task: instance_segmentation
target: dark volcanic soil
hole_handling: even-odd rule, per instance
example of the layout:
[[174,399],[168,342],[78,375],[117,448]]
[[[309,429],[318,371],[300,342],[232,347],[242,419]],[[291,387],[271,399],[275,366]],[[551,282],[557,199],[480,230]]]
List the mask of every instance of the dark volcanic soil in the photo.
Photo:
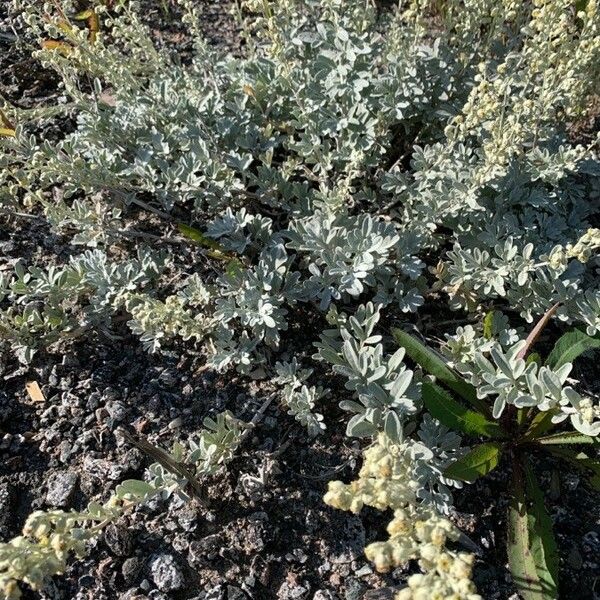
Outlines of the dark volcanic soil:
[[[391,587],[404,582],[408,569],[383,576],[375,574],[363,555],[364,544],[385,537],[386,516],[367,509],[360,517],[328,508],[321,500],[330,479],[351,480],[360,466],[360,446],[344,436],[345,419],[338,409],[335,391],[321,409],[326,415],[327,433],[313,441],[307,438],[302,428],[277,405],[271,405],[224,474],[204,481],[210,502],[208,507],[177,501],[150,503],[104,531],[85,560],[75,562],[40,595],[26,590],[25,598],[79,599],[311,600],[391,599]],[[227,409],[249,422],[271,391],[255,382],[201,370],[202,358],[189,353],[183,358],[148,355],[123,327],[109,335],[89,334],[61,347],[61,352],[38,355],[31,368],[20,367],[15,359],[0,366],[0,539],[17,536],[29,511],[40,508],[83,508],[91,498],[106,499],[117,483],[125,478],[140,478],[151,460],[114,434],[120,426],[137,431],[165,449],[200,428],[204,417]],[[595,582],[600,576],[600,506],[574,473],[557,473],[550,464],[541,464],[562,557],[563,598],[592,599]],[[502,526],[506,504],[498,500],[509,476],[502,468],[491,477],[457,494],[458,523],[481,551],[475,577],[481,594],[486,599],[515,598],[506,567]],[[13,39],[6,2],[0,6],[0,93],[22,108],[53,103],[61,94],[56,76],[43,70]],[[0,270],[11,269],[18,257],[40,263],[51,255],[65,261],[72,250],[38,221],[3,221],[0,230]],[[147,0],[144,13],[158,41],[186,52],[189,44],[172,7]],[[207,2],[203,26],[209,41],[240,52],[236,26],[225,2]],[[24,388],[26,381],[38,381],[46,400],[32,403]]]

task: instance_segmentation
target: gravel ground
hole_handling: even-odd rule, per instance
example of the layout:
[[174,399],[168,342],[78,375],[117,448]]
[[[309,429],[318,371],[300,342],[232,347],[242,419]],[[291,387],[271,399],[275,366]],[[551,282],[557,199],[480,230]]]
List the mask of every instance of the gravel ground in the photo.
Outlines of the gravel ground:
[[[392,596],[392,587],[405,579],[408,569],[382,576],[375,573],[363,555],[364,545],[384,536],[385,515],[367,509],[358,517],[326,507],[321,499],[329,479],[350,480],[360,467],[360,446],[343,435],[345,418],[332,401],[324,409],[329,430],[315,441],[307,438],[302,428],[278,406],[272,404],[225,474],[205,481],[209,506],[172,500],[165,504],[156,500],[107,528],[94,544],[86,560],[75,561],[40,594],[25,592],[25,598],[114,600],[179,599],[210,600],[383,600]],[[184,358],[147,355],[126,328],[118,326],[110,332],[89,334],[62,345],[57,352],[40,354],[29,369],[10,359],[0,365],[0,539],[17,536],[29,511],[41,508],[82,508],[92,498],[105,498],[123,478],[141,477],[150,460],[114,434],[120,425],[136,431],[163,448],[199,429],[204,417],[228,409],[241,419],[249,421],[271,391],[252,381],[202,370],[202,357],[187,352]],[[593,588],[600,575],[600,506],[572,472],[557,478],[550,465],[541,464],[561,552],[563,598],[594,599]],[[507,505],[496,501],[507,484],[507,469],[498,469],[492,476],[457,494],[458,524],[481,550],[475,578],[484,599],[515,599],[505,563],[504,539],[498,534]],[[5,4],[0,10],[0,92],[21,107],[44,105],[61,97],[55,76],[45,71],[10,39],[11,24]],[[72,252],[67,240],[53,235],[41,221],[11,221],[0,225],[0,270],[10,269],[19,257],[39,264],[51,259],[63,262]],[[207,2],[203,26],[210,41],[239,53],[239,37],[225,2]],[[148,2],[144,12],[158,42],[174,45],[184,54],[189,46],[174,12],[163,13],[158,3]],[[33,403],[25,391],[26,381],[38,381],[45,400]],[[592,387],[597,366],[591,362],[580,369]],[[301,323],[288,333],[291,343],[302,345]],[[70,125],[68,121],[48,125],[48,136]],[[345,393],[335,380],[322,382],[338,394]]]

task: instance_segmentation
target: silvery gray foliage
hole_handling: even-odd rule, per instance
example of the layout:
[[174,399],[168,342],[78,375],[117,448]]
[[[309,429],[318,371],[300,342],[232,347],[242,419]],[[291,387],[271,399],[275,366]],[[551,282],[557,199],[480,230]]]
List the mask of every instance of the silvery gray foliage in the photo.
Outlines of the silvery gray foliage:
[[218,371],[224,371],[232,367],[243,373],[250,373],[261,368],[267,361],[264,351],[260,347],[260,340],[251,337],[246,330],[238,334],[231,328],[226,325],[216,324],[210,344],[210,353],[207,365]]
[[531,257],[534,245],[526,244],[521,253],[510,236],[503,245],[497,244],[493,247],[493,253],[475,248],[471,251],[462,249],[457,244],[453,251],[448,253],[448,257],[451,261],[448,270],[449,278],[448,282],[450,286],[458,286],[468,281],[469,289],[487,296],[494,294],[501,297],[506,296],[505,281],[512,278],[519,287],[526,284],[529,278],[529,273],[535,270],[535,265]]
[[[145,348],[158,352],[177,339],[180,352],[202,343],[208,366],[276,377],[290,412],[316,434],[325,424],[313,407],[323,391],[308,383],[309,372],[294,359],[294,334],[283,334],[310,315],[310,333],[320,337],[316,357],[345,379],[347,392],[340,405],[350,413],[348,435],[398,439],[409,450],[406,489],[416,483],[418,502],[449,511],[453,482],[442,477],[444,467],[461,453],[460,440],[425,414],[419,416],[421,371],[406,368],[403,354],[374,331],[383,315],[382,331],[408,311],[429,317],[428,302],[446,299],[461,321],[467,310],[475,323],[491,308],[511,308],[529,322],[559,301],[558,320],[584,324],[591,335],[600,327],[599,231],[595,229],[600,197],[600,170],[596,146],[571,143],[566,125],[580,117],[600,73],[599,9],[592,1],[582,10],[565,10],[565,3],[549,0],[537,11],[528,3],[481,0],[444,2],[444,19],[432,31],[430,2],[401,2],[398,11],[378,11],[375,4],[360,0],[241,0],[251,16],[244,57],[223,56],[194,35],[194,56],[184,64],[165,47],[157,48],[129,3],[117,2],[112,13],[101,8],[103,32],[93,44],[77,29],[68,52],[39,51],[38,58],[61,75],[77,126],[56,143],[31,134],[24,112],[6,107],[18,126],[0,142],[7,149],[0,158],[0,210],[2,218],[40,207],[53,229],[76,244],[98,248],[53,266],[17,265],[14,274],[0,273],[0,335],[3,353],[16,348],[22,360],[31,360],[33,351],[89,326],[107,328],[114,313],[125,317]],[[490,333],[463,323],[443,349],[455,368],[473,381],[499,417],[507,405],[551,412],[555,421],[569,420],[580,432],[597,435],[600,421],[597,405],[576,390],[567,365],[555,371],[519,359],[523,335],[516,322],[494,317]],[[64,27],[52,4],[14,0],[34,39],[63,37]],[[217,420],[193,451],[201,464],[218,464],[236,443],[235,424]],[[181,220],[197,226],[222,249],[190,262],[172,225]],[[430,597],[429,582],[446,586],[440,569],[410,580],[401,597]],[[166,257],[145,250],[132,233],[156,239],[169,244]],[[176,490],[183,483],[154,467],[161,486]],[[0,586],[14,590],[23,573],[0,574]],[[199,3],[180,0],[189,10],[185,18],[193,31]],[[476,596],[463,568],[462,595]],[[378,466],[389,467],[385,441]],[[318,331],[326,318],[332,329]]]
[[189,440],[190,453],[188,458],[189,462],[196,465],[196,472],[201,475],[212,474],[232,459],[241,439],[242,433],[247,425],[238,419],[228,410],[217,415],[215,420],[207,416],[203,421],[203,428],[196,437]]
[[218,241],[225,248],[240,254],[246,253],[251,249],[262,248],[271,238],[273,233],[272,226],[272,219],[263,216],[248,213],[244,207],[234,213],[228,206],[223,214],[216,218],[208,225],[206,235]]
[[445,334],[446,340],[440,349],[447,359],[450,366],[455,367],[460,364],[470,363],[474,361],[476,353],[487,353],[498,342],[503,348],[519,341],[522,332],[510,327],[508,318],[499,311],[494,311],[485,317],[489,325],[489,335],[484,337],[481,326],[466,325],[457,327],[455,334]]
[[296,420],[306,427],[308,432],[312,436],[318,435],[326,428],[323,415],[319,413],[313,412],[316,402],[325,396],[328,391],[318,386],[310,386],[305,383],[312,373],[313,369],[301,369],[295,357],[289,362],[276,362],[275,367],[276,376],[273,383],[283,385],[281,396],[284,403],[288,408],[288,413],[294,416]]
[[451,488],[459,489],[463,486],[462,482],[445,477],[443,473],[448,466],[466,453],[467,448],[462,445],[461,437],[455,432],[450,430],[425,412],[422,418],[417,433],[417,438],[413,442],[411,450],[415,464],[415,477],[419,484],[416,496],[424,502],[434,506],[443,513],[447,514],[453,505],[453,499]]
[[251,338],[276,348],[280,338],[279,332],[287,329],[286,312],[285,303],[293,304],[299,293],[299,273],[290,271],[291,260],[282,244],[274,244],[261,251],[257,266],[249,268],[234,267],[232,272],[222,275],[219,282],[220,294],[216,302],[215,317],[222,326],[231,327],[238,325],[246,331]]
[[376,220],[367,214],[357,217],[328,215],[318,212],[309,218],[293,221],[287,234],[290,240],[288,247],[300,252],[308,253],[308,270],[311,275],[304,283],[306,297],[320,299],[320,309],[327,309],[332,300],[337,300],[360,296],[367,288],[376,286],[378,272],[389,272],[388,258],[394,245],[398,242],[399,238],[393,225]]
[[[243,432],[247,424],[234,417],[229,410],[216,415],[215,420],[207,416],[203,421],[203,428],[184,443],[176,441],[169,455],[174,461],[186,465],[193,476],[199,478],[216,473],[231,461],[241,441]],[[191,498],[186,490],[189,484],[188,480],[159,462],[154,462],[147,468],[146,480],[164,499],[175,495],[188,502]]]
[[158,278],[165,266],[165,256],[140,249],[138,257],[120,262],[113,261],[101,250],[89,250],[73,258],[63,267],[53,266],[43,269],[33,265],[26,269],[22,262],[16,263],[13,277],[4,276],[0,285],[0,295],[13,303],[6,311],[0,311],[0,321],[1,343],[12,345],[22,362],[30,362],[37,349],[56,342],[64,332],[73,333],[90,325],[104,325],[114,312],[122,307],[128,294],[143,289]]
[[72,236],[71,241],[72,245],[84,245],[90,247],[102,247],[120,238],[120,230],[123,226],[121,221],[122,211],[119,207],[110,207],[99,199],[93,199],[88,200],[74,199],[70,205],[62,199],[54,203],[46,203],[45,213],[49,223],[53,229],[63,232],[68,230],[73,226],[77,232]]
[[577,392],[573,386],[576,382],[568,378],[572,369],[572,363],[566,363],[555,370],[547,366],[541,366],[535,361],[528,362],[518,355],[526,345],[525,339],[511,340],[505,339],[505,345],[493,339],[474,344],[475,348],[468,357],[462,353],[462,360],[454,366],[477,387],[477,393],[480,398],[490,398],[493,402],[492,415],[498,419],[509,405],[519,408],[532,409],[552,414],[552,422],[557,423],[570,419],[572,425],[575,429],[588,436],[598,436],[600,432],[600,407],[593,399]]
[[[436,206],[434,221],[458,224],[453,250],[449,252],[440,275],[443,286],[450,294],[453,306],[470,308],[483,299],[501,298],[520,309],[522,316],[528,320],[548,309],[556,301],[562,302],[559,318],[582,321],[584,312],[593,313],[595,309],[588,303],[589,285],[593,286],[592,294],[597,292],[598,282],[593,270],[598,259],[588,260],[586,264],[573,260],[565,264],[553,264],[548,258],[554,248],[568,240],[577,241],[590,227],[589,217],[595,208],[587,199],[598,197],[599,181],[596,168],[590,170],[589,161],[575,160],[565,169],[563,164],[552,167],[557,157],[546,149],[545,153],[533,150],[524,154],[522,161],[505,172],[497,173],[484,190],[471,185],[454,186],[449,190],[439,186],[440,180],[435,173],[439,161],[433,154],[423,165],[429,172],[415,174],[412,186],[418,183],[418,195],[431,206]],[[454,166],[441,165],[462,174],[467,185],[477,172],[477,158],[472,154],[463,167],[453,158]],[[557,151],[566,161],[568,153],[560,146]],[[539,173],[544,165],[550,172]],[[417,207],[421,215],[424,207]]]
[[187,278],[181,289],[175,294],[167,296],[164,300],[159,299],[148,293],[127,293],[124,306],[132,317],[127,323],[134,334],[138,335],[144,348],[151,352],[159,352],[164,342],[178,336],[185,341],[193,339],[201,341],[212,327],[212,319],[205,314],[211,300],[211,292],[196,273]]
[[85,286],[89,286],[92,290],[89,300],[89,306],[85,309],[90,319],[102,318],[102,311],[109,311],[111,307],[119,306],[125,296],[147,285],[160,275],[165,266],[165,257],[160,253],[153,252],[143,247],[139,250],[137,258],[122,262],[116,262],[111,260],[106,253],[99,251],[88,251],[71,261],[71,266],[75,269]]
[[[66,265],[0,274],[0,331],[5,349],[16,347],[23,360],[31,360],[33,350],[89,325],[107,327],[114,312],[130,313],[129,324],[147,349],[158,352],[177,337],[190,344],[203,343],[209,366],[259,375],[273,374],[285,333],[302,307],[313,314],[315,327],[326,313],[332,328],[321,334],[317,356],[345,378],[349,395],[340,405],[351,414],[348,434],[368,437],[382,430],[397,437],[420,409],[418,377],[374,330],[382,313],[418,312],[432,296],[447,298],[450,307],[479,316],[493,304],[514,308],[528,321],[559,300],[558,319],[583,323],[591,334],[600,328],[599,265],[595,242],[574,252],[586,235],[592,239],[600,192],[600,169],[596,150],[569,142],[561,122],[584,102],[594,53],[559,50],[568,86],[553,94],[543,87],[534,27],[512,31],[512,17],[489,18],[497,3],[478,0],[475,12],[460,10],[461,21],[424,33],[416,2],[411,12],[378,12],[370,2],[330,0],[281,0],[275,5],[250,1],[244,6],[254,14],[245,57],[224,56],[197,37],[189,65],[174,59],[167,48],[156,49],[134,10],[103,14],[103,26],[112,34],[70,58],[42,50],[40,60],[60,73],[78,123],[57,143],[39,139],[20,123],[0,159],[0,211],[41,205],[52,227],[79,245],[97,246],[96,252],[77,255]],[[522,334],[504,322],[494,325],[492,340],[465,324],[446,344],[453,365],[478,380],[483,394],[497,402],[497,415],[506,403],[553,407],[580,428],[595,427],[594,407],[569,390],[568,374],[523,368],[513,352]],[[240,260],[184,263],[172,247],[166,258],[148,250],[127,258],[133,243],[121,243],[138,210],[179,219],[180,214]],[[439,471],[455,440],[423,419],[420,450],[430,477],[425,487],[433,502],[450,501]],[[290,379],[289,409],[315,432],[324,425],[312,408],[321,392],[305,383],[303,368],[280,375]],[[20,7],[38,39],[61,35],[55,24],[45,31],[49,15],[29,3]],[[166,264],[173,265],[176,283],[159,278]],[[497,89],[505,95],[505,104],[489,94]],[[94,89],[78,85],[82,72]],[[60,197],[46,193],[52,188],[65,191]]]
[[366,437],[374,435],[378,431],[383,430],[392,438],[398,438],[401,434],[403,421],[418,410],[420,403],[420,394],[419,385],[413,379],[413,372],[403,364],[404,349],[400,348],[390,356],[385,355],[380,335],[373,335],[374,329],[379,320],[381,308],[369,303],[359,307],[354,315],[346,319],[334,314],[332,318],[338,327],[332,330],[326,330],[321,336],[321,341],[316,344],[318,351],[315,357],[325,361],[332,365],[334,372],[341,374],[347,379],[345,387],[355,393],[357,400],[342,400],[339,407],[354,414],[347,425],[347,436]]
[[578,317],[585,323],[588,335],[592,336],[597,334],[600,330],[600,290],[586,290],[583,294],[579,294],[576,300],[576,305],[578,313]]

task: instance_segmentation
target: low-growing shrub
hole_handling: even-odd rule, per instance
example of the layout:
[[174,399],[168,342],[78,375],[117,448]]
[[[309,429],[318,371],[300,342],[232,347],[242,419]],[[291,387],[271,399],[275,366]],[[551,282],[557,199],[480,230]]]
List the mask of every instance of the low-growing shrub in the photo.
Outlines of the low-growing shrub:
[[[203,350],[208,367],[274,380],[279,402],[313,437],[329,427],[326,405],[341,394],[340,407],[349,414],[346,435],[370,440],[358,479],[349,485],[331,482],[325,502],[357,513],[363,505],[394,510],[389,541],[369,545],[366,555],[383,571],[416,559],[423,573],[412,575],[396,598],[479,598],[471,579],[474,556],[445,545],[462,537],[452,520],[453,492],[496,464],[502,449],[541,443],[543,427],[558,425],[557,440],[597,441],[600,427],[599,403],[579,392],[567,366],[577,354],[564,340],[546,366],[524,356],[524,332],[539,317],[575,330],[569,340],[587,350],[597,346],[600,312],[598,203],[600,188],[597,137],[586,143],[572,139],[570,126],[583,117],[600,80],[600,10],[595,0],[449,0],[445,3],[411,0],[390,11],[355,0],[246,0],[245,55],[233,58],[210,47],[197,32],[201,13],[190,0],[180,0],[195,46],[189,61],[154,45],[132,2],[101,3],[79,13],[69,2],[38,4],[14,0],[31,38],[42,43],[34,56],[60,75],[76,127],[57,142],[39,138],[34,120],[61,110],[52,108],[29,112],[5,104],[1,118],[0,213],[8,225],[25,214],[42,219],[75,246],[70,260],[47,267],[20,261],[11,275],[0,271],[0,348],[27,364],[71,337],[114,326],[122,316],[148,352]],[[107,505],[94,504],[84,513],[33,513],[21,537],[0,546],[0,576],[7,597],[18,597],[17,579],[41,587],[46,576],[63,571],[69,551],[80,555],[97,526],[82,529],[84,522],[109,520],[127,504],[181,482],[175,463],[151,467],[148,481],[122,484]],[[558,597],[557,564],[548,519],[528,466],[517,467],[509,520],[520,539],[508,548],[515,584],[527,600]],[[399,333],[402,349],[395,348],[385,322],[411,321],[446,304],[461,325],[441,346],[443,357]],[[236,423],[230,415],[211,427],[218,440],[192,450],[194,464],[223,464],[236,446],[237,434],[217,432]],[[296,351],[286,334],[292,323],[308,316],[316,329],[314,357]],[[316,363],[343,377],[347,391],[322,389],[313,376]],[[593,475],[600,468],[593,455],[577,456],[558,446],[556,452]],[[196,264],[182,259],[180,248],[197,245]]]

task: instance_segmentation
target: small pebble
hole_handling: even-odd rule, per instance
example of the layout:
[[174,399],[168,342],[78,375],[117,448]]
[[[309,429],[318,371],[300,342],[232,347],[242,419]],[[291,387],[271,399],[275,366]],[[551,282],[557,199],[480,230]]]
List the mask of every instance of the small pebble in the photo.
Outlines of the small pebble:
[[183,421],[181,417],[178,417],[169,422],[168,427],[170,430],[174,430],[180,428],[181,428]]
[[160,554],[151,558],[150,563],[150,569],[153,581],[159,590],[164,591],[174,591],[182,588],[185,582],[182,572],[172,556],[168,554]]
[[78,482],[78,474],[67,471],[65,472],[58,472],[51,475],[48,481],[48,489],[46,495],[46,503],[51,506],[56,507],[63,507],[67,505],[74,493]]
[[135,584],[142,570],[142,561],[137,557],[133,557],[126,559],[123,563],[121,570],[124,580],[126,584],[131,585]]

